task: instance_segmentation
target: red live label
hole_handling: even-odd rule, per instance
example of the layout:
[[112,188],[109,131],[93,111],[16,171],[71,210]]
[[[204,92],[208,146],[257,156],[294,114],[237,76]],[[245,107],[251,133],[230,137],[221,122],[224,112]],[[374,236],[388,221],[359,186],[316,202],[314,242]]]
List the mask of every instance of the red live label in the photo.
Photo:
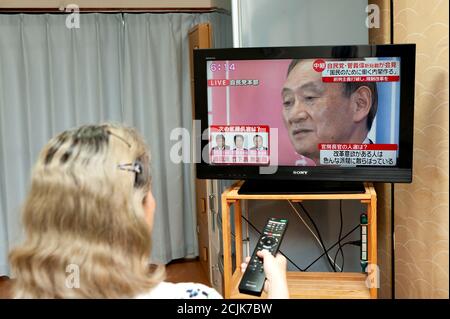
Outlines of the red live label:
[[326,64],[324,60],[322,59],[318,59],[313,62],[313,69],[317,72],[321,72],[325,70],[326,66]]
[[216,87],[217,86],[228,86],[230,83],[230,81],[226,79],[214,79],[212,80],[208,80],[208,86]]

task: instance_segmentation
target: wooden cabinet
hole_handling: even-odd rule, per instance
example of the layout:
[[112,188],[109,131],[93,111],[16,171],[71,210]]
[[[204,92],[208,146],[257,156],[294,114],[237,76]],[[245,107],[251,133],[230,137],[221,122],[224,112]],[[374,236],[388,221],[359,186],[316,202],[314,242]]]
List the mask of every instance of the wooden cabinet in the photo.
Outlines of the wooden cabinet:
[[[368,264],[367,273],[352,273],[348,272],[340,273],[314,272],[287,272],[288,284],[291,298],[311,298],[318,299],[351,298],[362,299],[377,298],[377,290],[379,279],[377,263],[377,236],[376,193],[372,184],[365,183],[365,193],[355,194],[305,194],[283,195],[278,194],[248,195],[239,194],[238,191],[243,182],[239,181],[227,189],[222,194],[222,221],[224,264],[224,297],[236,299],[245,298],[256,298],[251,296],[238,293],[238,286],[242,276],[240,265],[243,261],[241,213],[242,200],[288,200],[295,202],[313,200],[358,200],[367,205],[367,259]],[[229,208],[234,204],[235,265],[232,264],[231,216]],[[263,292],[262,298],[266,297]]]

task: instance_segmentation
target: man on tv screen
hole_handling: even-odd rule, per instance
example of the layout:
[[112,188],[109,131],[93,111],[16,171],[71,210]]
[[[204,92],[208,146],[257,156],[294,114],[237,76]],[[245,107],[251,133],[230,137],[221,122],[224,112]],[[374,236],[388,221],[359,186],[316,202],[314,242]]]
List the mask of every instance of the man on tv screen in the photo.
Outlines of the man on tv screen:
[[217,146],[213,147],[212,150],[213,151],[221,151],[228,150],[231,148],[225,144],[225,138],[223,134],[218,134],[215,139],[216,143]]
[[234,138],[235,148],[232,150],[237,151],[247,151],[246,147],[245,149],[244,146],[244,136],[240,134],[238,134],[234,136]]
[[313,66],[314,60],[304,59],[306,60],[294,60],[290,63],[287,73],[287,77],[282,89],[283,110],[282,110],[283,120],[288,132],[290,140],[297,153],[309,158],[320,166],[319,143],[359,143],[368,144],[372,142],[367,136],[377,111],[377,99],[378,101],[376,82],[358,82],[326,83],[322,81],[321,73],[316,71]]
[[264,147],[263,143],[263,139],[261,135],[258,134],[253,137],[253,139],[254,147],[251,147],[250,150],[263,151],[267,151],[267,147]]

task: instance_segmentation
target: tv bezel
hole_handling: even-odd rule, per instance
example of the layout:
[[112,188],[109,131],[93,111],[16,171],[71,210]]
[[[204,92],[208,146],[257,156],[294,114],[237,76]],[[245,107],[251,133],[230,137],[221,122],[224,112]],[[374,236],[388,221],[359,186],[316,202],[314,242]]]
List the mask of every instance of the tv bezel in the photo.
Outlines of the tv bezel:
[[[194,49],[195,116],[195,120],[201,120],[201,132],[205,131],[208,127],[207,65],[207,61],[222,60],[243,60],[317,58],[341,58],[400,57],[400,102],[399,155],[396,167],[365,167],[295,166],[279,166],[276,174],[259,174],[259,166],[219,165],[210,165],[202,160],[197,160],[196,166],[197,178],[204,179],[245,179],[325,181],[376,182],[412,183],[413,154],[415,71],[416,48],[415,44],[396,44],[392,45],[362,45],[328,46],[280,47],[227,48],[223,49]],[[201,139],[201,150],[208,146],[208,140]],[[196,136],[197,140],[202,136]]]

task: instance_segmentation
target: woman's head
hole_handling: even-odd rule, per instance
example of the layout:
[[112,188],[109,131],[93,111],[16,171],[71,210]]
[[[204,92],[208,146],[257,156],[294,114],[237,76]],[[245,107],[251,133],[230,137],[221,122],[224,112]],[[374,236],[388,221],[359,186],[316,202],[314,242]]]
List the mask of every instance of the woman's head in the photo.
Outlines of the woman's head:
[[[63,132],[51,140],[43,149],[33,170],[30,190],[23,209],[23,221],[26,233],[25,243],[10,253],[12,269],[16,277],[15,297],[55,297],[59,298],[74,297],[131,297],[154,286],[161,280],[160,272],[151,274],[147,271],[150,251],[150,233],[153,222],[154,201],[150,189],[149,155],[143,139],[132,129],[117,125],[107,124],[86,126]],[[79,287],[68,286],[67,279],[71,275],[65,271],[69,267],[79,267]]]

